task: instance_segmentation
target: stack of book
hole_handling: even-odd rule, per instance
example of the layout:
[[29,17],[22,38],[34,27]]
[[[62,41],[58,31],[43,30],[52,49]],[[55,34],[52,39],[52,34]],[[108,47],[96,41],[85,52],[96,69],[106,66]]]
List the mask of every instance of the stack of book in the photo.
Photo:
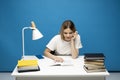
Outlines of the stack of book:
[[18,60],[17,68],[18,72],[24,72],[35,71],[39,71],[40,70],[37,60]]
[[103,53],[86,53],[84,57],[84,68],[86,71],[87,72],[105,72],[106,71],[105,66],[105,62],[104,64],[105,60],[105,57]]

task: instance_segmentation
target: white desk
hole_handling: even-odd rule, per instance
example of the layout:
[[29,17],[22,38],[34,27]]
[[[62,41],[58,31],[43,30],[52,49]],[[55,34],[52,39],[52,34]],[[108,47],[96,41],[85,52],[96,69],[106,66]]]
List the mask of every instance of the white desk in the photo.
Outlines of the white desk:
[[102,72],[88,73],[83,69],[84,61],[83,56],[79,56],[79,58],[75,59],[73,59],[69,56],[62,56],[65,60],[65,61],[67,60],[68,62],[68,60],[73,64],[69,66],[51,66],[51,65],[53,62],[54,61],[50,59],[45,57],[44,59],[40,59],[40,60],[34,56],[26,56],[26,59],[38,59],[39,61],[40,71],[32,72],[30,72],[18,73],[16,67],[14,70],[11,75],[15,77],[15,80],[67,80],[65,79],[70,80],[104,80],[107,78],[105,77],[109,75],[108,71],[104,72]]

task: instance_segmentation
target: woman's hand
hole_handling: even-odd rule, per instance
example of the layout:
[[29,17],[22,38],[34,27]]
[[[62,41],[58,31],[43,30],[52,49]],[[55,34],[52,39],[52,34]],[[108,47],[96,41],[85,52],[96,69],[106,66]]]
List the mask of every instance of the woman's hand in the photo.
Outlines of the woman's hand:
[[63,62],[64,61],[63,58],[55,56],[54,59],[55,62]]
[[73,37],[70,39],[75,40],[76,36],[77,38],[78,32],[76,30],[74,34],[73,32]]

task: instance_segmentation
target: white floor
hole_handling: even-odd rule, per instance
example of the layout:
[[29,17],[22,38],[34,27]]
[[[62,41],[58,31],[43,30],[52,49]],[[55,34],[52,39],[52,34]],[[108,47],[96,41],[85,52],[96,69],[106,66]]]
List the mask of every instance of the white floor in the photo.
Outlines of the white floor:
[[[0,80],[14,80],[14,79],[11,75],[11,73],[0,73]],[[107,77],[106,80],[120,80],[120,73],[110,73],[110,76]]]
[[14,79],[11,75],[11,73],[0,73],[0,80],[14,80]]
[[110,76],[107,77],[106,80],[120,80],[120,73],[110,73]]

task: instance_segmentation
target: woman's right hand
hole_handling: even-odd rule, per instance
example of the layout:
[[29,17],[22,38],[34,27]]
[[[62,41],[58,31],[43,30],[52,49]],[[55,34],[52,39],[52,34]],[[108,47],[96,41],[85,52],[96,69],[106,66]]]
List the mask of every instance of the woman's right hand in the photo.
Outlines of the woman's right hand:
[[76,30],[74,34],[73,32],[73,37],[70,39],[73,40],[77,37],[78,33]]
[[63,58],[55,56],[54,59],[55,62],[63,62],[64,61]]

